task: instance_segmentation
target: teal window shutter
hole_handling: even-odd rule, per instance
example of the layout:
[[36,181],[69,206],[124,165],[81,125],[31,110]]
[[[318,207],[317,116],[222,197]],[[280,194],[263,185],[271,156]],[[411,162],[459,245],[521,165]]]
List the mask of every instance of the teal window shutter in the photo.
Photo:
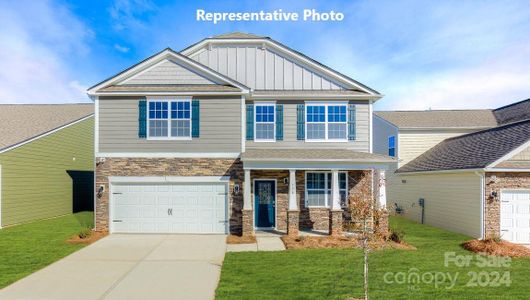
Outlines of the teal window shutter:
[[246,107],[246,139],[249,140],[253,140],[254,138],[254,105],[252,104],[247,104]]
[[355,140],[356,138],[356,108],[355,104],[349,104],[348,111],[348,140]]
[[146,121],[147,113],[147,101],[145,100],[140,100],[138,104],[139,111],[138,126],[138,137],[141,138],[146,138],[147,134],[147,119]]
[[200,137],[200,111],[199,100],[192,100],[192,138],[196,138]]
[[305,105],[303,104],[298,104],[297,107],[297,140],[305,140]]
[[282,104],[278,104],[277,106],[276,104],[276,140],[280,140],[279,141],[283,140],[283,106]]

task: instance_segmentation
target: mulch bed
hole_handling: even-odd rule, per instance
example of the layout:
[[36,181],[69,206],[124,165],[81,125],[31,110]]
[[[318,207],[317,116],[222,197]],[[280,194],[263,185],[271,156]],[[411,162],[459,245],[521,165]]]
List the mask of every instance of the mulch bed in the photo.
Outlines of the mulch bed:
[[501,240],[502,241],[496,241],[493,239],[486,239],[484,240],[471,240],[466,242],[462,244],[462,247],[467,250],[477,253],[484,253],[488,255],[495,256],[518,257],[530,257],[530,249],[524,246],[516,244]]
[[68,240],[65,242],[72,244],[89,244],[93,243],[109,234],[105,232],[93,231],[92,232],[89,237],[84,238],[80,238],[78,234],[72,237]]
[[256,243],[256,237],[252,235],[246,235],[242,236],[234,235],[228,235],[226,239],[226,243],[229,244],[252,244]]
[[[354,237],[342,237],[326,236],[322,237],[312,236],[304,236],[298,237],[282,236],[281,238],[287,249],[309,249],[332,248],[362,248],[362,241]],[[390,248],[395,249],[410,250],[414,250],[417,248],[404,243],[397,243],[392,241],[372,240],[368,244],[371,250],[375,250],[386,249]]]

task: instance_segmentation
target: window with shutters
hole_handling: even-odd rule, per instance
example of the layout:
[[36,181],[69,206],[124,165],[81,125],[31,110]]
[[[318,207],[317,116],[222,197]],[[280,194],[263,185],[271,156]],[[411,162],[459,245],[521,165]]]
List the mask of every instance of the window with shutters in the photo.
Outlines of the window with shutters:
[[150,99],[148,102],[148,111],[147,115],[148,119],[147,125],[148,139],[191,139],[191,123],[192,119],[191,112],[191,98],[179,98],[177,99]]
[[271,142],[275,141],[275,121],[276,123],[275,114],[276,108],[274,103],[256,103],[254,109],[255,116],[254,118],[255,122],[254,127],[255,125],[255,133],[254,140],[264,142]]
[[347,104],[311,104],[306,103],[306,141],[348,141],[347,118]]

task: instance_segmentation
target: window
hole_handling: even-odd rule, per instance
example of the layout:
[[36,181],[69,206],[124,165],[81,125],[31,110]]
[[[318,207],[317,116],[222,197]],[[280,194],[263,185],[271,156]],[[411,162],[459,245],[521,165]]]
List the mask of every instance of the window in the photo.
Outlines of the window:
[[[332,198],[331,192],[332,192],[332,172],[306,172],[306,207],[330,207]],[[347,177],[346,172],[339,172],[339,190],[341,201],[341,206],[347,206]]]
[[330,140],[347,141],[347,106],[344,104],[323,104],[313,105],[306,105],[306,140]]
[[255,104],[255,140],[260,141],[275,141],[275,104]]
[[388,139],[388,155],[394,157],[395,157],[395,136],[389,136]]
[[191,138],[191,103],[189,99],[185,99],[181,100],[163,100],[149,101],[149,116],[148,128],[149,138],[160,139],[187,139]]

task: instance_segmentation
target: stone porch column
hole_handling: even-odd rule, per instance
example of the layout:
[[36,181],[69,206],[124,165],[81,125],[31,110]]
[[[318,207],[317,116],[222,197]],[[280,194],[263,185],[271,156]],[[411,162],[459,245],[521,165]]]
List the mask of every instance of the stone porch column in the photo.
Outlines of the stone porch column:
[[340,198],[339,181],[339,170],[335,169],[332,172],[332,198],[330,210],[329,221],[329,235],[340,235],[342,232],[342,211]]
[[244,199],[242,214],[242,235],[253,235],[254,233],[253,215],[253,211],[251,191],[251,169],[244,169],[244,185],[243,190],[244,194],[243,201]]
[[294,236],[298,236],[299,232],[299,217],[300,211],[298,205],[297,195],[296,190],[296,170],[290,168],[289,173],[289,177],[288,200],[288,216],[287,220],[288,222],[287,231],[288,235]]

